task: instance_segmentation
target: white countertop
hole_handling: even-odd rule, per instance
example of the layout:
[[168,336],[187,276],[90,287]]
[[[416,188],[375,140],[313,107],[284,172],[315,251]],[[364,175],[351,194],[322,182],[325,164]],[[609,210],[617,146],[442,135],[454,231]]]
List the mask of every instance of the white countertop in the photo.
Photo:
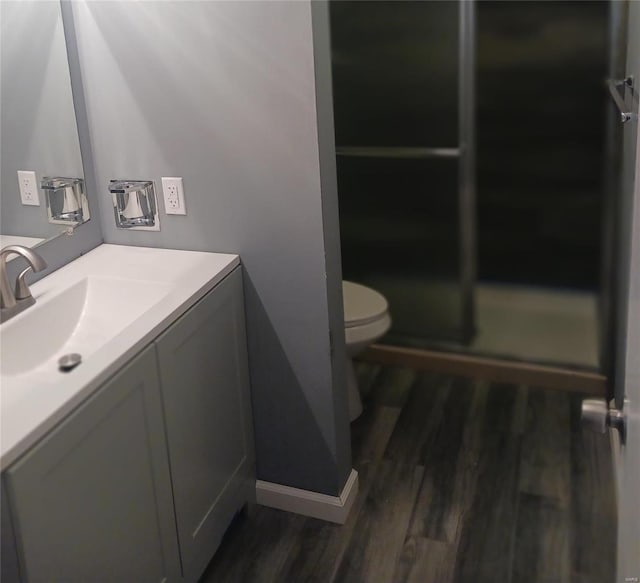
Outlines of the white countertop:
[[[43,242],[46,239],[41,238],[11,235],[4,235],[0,234],[0,248],[10,245],[22,245],[28,247],[35,247],[39,243]],[[8,257],[8,262],[16,258],[15,254]]]
[[[88,277],[112,278],[156,284],[167,290],[151,301],[148,309],[137,316],[112,338],[106,339],[100,348],[83,360],[82,364],[69,373],[62,373],[45,365],[23,374],[3,374],[0,389],[0,462],[2,471],[31,447],[129,360],[200,299],[240,263],[238,255],[184,251],[103,244],[31,286],[32,296],[43,303],[58,292]],[[3,328],[13,321],[16,326],[20,320],[29,308],[0,327],[0,343]],[[60,355],[55,354],[51,360],[57,360]]]

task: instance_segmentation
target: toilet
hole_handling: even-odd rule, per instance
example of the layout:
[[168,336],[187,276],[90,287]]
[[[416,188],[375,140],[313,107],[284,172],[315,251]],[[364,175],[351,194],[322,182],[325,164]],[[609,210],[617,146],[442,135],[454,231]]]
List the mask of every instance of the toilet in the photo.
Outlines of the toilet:
[[347,281],[342,281],[347,365],[347,379],[349,414],[350,421],[354,421],[362,412],[362,404],[352,359],[387,332],[391,325],[391,318],[389,314],[387,300],[378,292],[363,285]]

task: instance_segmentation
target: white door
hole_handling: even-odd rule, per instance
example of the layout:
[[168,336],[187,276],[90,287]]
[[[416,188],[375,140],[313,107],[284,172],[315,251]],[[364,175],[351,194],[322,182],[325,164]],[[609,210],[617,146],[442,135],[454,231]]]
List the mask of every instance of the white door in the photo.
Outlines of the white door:
[[[626,366],[623,385],[625,390],[625,399],[623,411],[626,416],[626,441],[624,445],[620,444],[618,433],[613,431],[615,461],[617,469],[618,503],[618,555],[617,582],[640,582],[640,576],[640,180],[635,181],[635,204],[633,226],[633,237],[627,327]],[[636,173],[640,178],[640,144],[637,148]]]
[[[618,368],[623,371],[616,385],[616,406],[626,414],[626,444],[620,444],[618,432],[612,431],[618,495],[618,541],[617,582],[640,582],[640,576],[640,135],[637,118],[624,124],[623,185],[628,202],[626,206],[628,235],[627,240],[630,244],[630,252],[622,257],[627,264],[629,277],[623,290],[627,295],[622,304],[626,304],[626,326],[622,327],[622,352]],[[635,95],[627,100],[637,114],[638,108],[637,99],[640,88],[640,2],[629,2],[627,58],[626,75],[633,75],[635,84]]]

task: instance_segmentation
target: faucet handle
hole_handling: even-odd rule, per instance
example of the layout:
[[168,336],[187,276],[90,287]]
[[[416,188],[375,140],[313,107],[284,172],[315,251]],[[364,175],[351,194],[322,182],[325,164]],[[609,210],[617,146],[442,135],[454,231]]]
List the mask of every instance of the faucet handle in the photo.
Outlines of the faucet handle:
[[32,270],[32,266],[27,266],[19,275],[16,281],[15,292],[15,300],[22,300],[27,299],[32,297],[29,287],[24,277]]

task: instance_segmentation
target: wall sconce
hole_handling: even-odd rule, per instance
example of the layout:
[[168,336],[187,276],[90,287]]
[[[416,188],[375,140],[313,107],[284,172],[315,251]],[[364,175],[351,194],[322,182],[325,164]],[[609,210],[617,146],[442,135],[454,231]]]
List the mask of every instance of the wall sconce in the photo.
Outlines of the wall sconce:
[[112,180],[109,185],[109,190],[113,198],[115,221],[118,228],[156,231],[160,230],[156,196],[153,181]]
[[44,177],[41,182],[41,187],[45,194],[47,206],[49,223],[73,226],[86,222],[90,219],[88,201],[84,188],[84,180],[80,178],[56,177]]

